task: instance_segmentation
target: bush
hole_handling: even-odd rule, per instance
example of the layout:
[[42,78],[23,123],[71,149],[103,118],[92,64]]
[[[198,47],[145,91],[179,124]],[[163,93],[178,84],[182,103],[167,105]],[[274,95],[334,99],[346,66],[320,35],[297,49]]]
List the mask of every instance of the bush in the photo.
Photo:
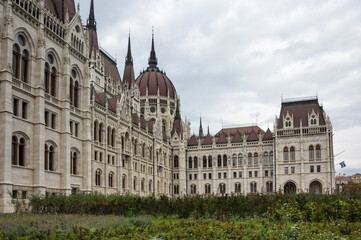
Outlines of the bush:
[[275,194],[271,195],[253,194],[245,196],[239,195],[208,196],[196,195],[189,195],[171,198],[163,195],[157,197],[153,196],[143,197],[128,194],[124,195],[104,195],[96,193],[79,193],[79,194],[67,196],[63,195],[49,196],[33,196],[30,200],[29,204],[30,208],[33,213],[62,214],[82,214],[105,215],[135,216],[148,215],[158,217],[165,217],[171,215],[181,218],[192,218],[196,219],[212,218],[223,220],[246,218],[262,217],[269,216],[274,220],[296,222],[300,220],[315,222],[326,220],[331,221],[338,219],[344,219],[350,221],[359,221],[361,218],[361,194],[343,195],[339,194],[329,195],[303,194]]

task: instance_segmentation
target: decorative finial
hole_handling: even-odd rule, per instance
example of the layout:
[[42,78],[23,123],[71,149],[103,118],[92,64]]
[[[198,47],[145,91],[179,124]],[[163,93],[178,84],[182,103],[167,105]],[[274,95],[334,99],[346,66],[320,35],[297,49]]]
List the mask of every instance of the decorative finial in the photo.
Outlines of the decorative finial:
[[80,10],[80,3],[78,3],[77,6],[77,11],[79,14]]

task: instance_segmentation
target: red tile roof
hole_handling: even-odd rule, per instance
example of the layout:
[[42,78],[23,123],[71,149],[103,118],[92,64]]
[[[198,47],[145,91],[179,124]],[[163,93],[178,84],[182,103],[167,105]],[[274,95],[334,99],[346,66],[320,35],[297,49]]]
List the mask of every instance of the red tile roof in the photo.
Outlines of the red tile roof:
[[94,93],[94,100],[98,103],[104,106],[106,105],[106,94],[104,93]]
[[121,81],[120,75],[118,70],[117,67],[116,63],[114,62],[110,59],[104,54],[102,54],[102,58],[104,62],[104,66],[105,74],[110,76],[113,80],[120,83]]
[[273,140],[273,136],[272,133],[269,128],[268,128],[263,138],[263,140]]
[[228,143],[226,135],[224,132],[221,132],[219,135],[219,137],[216,142],[217,144],[221,144]]
[[203,140],[202,143],[202,145],[212,145],[213,141],[212,143],[212,138],[210,134],[207,134]]
[[335,180],[338,181],[351,181],[351,177],[349,176],[336,176]]
[[241,135],[248,134],[253,130],[257,132],[257,133],[259,132],[264,133],[264,132],[260,127],[256,126],[246,126],[246,127],[228,128],[221,129],[216,135],[217,137],[222,132],[224,133],[228,136],[230,136],[234,135],[238,130]]
[[320,106],[317,99],[311,99],[309,100],[305,100],[289,102],[283,102],[282,105],[280,115],[279,117],[278,128],[279,129],[283,128],[283,117],[286,117],[288,111],[288,113],[292,116],[293,114],[294,122],[294,127],[300,127],[300,122],[302,119],[302,125],[304,126],[308,126],[308,114],[311,114],[314,109],[315,113],[319,115],[319,125],[325,125],[325,122],[323,114],[323,110]]
[[146,121],[142,116],[140,119],[140,124],[141,128],[146,129],[147,122]]
[[126,64],[124,69],[123,78],[123,83],[126,83],[128,86],[129,89],[134,82],[135,82],[134,69],[132,64]]
[[148,91],[148,95],[152,95],[154,96],[158,95],[158,91],[159,89],[159,94],[160,96],[169,97],[173,99],[177,98],[176,97],[176,91],[174,86],[170,79],[162,72],[158,70],[160,69],[151,68],[145,71],[139,75],[136,81],[139,87],[141,96],[145,96],[146,94],[147,89]]
[[136,125],[138,125],[138,121],[139,119],[137,114],[135,113],[134,113],[131,115],[132,119],[132,123]]
[[116,113],[117,107],[117,100],[119,99],[115,98],[111,98],[113,99],[108,99],[108,109]]
[[173,134],[176,133],[177,133],[178,136],[182,138],[183,129],[182,128],[182,123],[180,119],[175,119],[173,123],[173,127],[172,129],[171,136],[175,135]]
[[[59,0],[45,0],[44,5],[50,11],[61,20],[65,20],[66,11],[68,11],[70,20],[73,18],[76,13],[74,0],[63,0],[65,1]],[[63,4],[64,2],[64,6],[63,8]],[[64,12],[63,10],[64,8]]]
[[256,132],[253,130],[252,130],[247,139],[247,141],[258,141],[258,138]]
[[94,54],[95,57],[96,55],[96,54],[99,50],[98,40],[97,35],[97,33],[95,29],[90,29],[88,30],[89,36],[89,57],[92,57],[93,52]]
[[148,121],[148,131],[149,133],[153,133],[153,129],[154,123],[153,121]]
[[239,131],[237,130],[233,137],[231,141],[233,143],[243,142],[243,139]]
[[194,135],[193,134],[188,142],[188,146],[191,146],[198,145],[198,141],[196,136]]

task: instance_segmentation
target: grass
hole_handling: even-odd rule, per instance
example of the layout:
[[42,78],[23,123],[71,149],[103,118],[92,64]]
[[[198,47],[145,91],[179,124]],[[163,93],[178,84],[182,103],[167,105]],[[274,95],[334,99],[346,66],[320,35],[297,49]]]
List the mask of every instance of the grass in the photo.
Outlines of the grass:
[[160,217],[156,218],[152,218],[148,216],[132,217],[124,217],[109,215],[98,216],[90,215],[40,215],[26,214],[22,215],[8,214],[0,215],[0,239],[149,239],[153,238],[162,239],[272,239],[361,239],[360,231],[361,227],[361,222],[356,222],[352,223],[344,221],[324,222],[317,223],[303,222],[292,223],[290,222],[275,222],[266,218],[246,219],[237,219],[226,221],[221,221],[213,219],[202,219],[198,220],[173,218],[173,216],[164,218]]

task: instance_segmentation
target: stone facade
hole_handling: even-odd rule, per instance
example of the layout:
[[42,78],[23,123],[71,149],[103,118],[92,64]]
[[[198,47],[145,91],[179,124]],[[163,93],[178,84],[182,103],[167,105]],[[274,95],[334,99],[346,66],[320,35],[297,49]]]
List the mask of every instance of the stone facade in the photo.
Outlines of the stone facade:
[[[296,191],[331,192],[334,188],[334,173],[332,127],[331,123],[316,99],[300,100],[282,103],[281,115],[275,121],[273,134],[269,129],[265,132],[257,126],[252,126],[221,130],[214,136],[204,135],[201,128],[198,136],[190,136],[190,121],[180,119],[180,100],[171,81],[157,66],[153,38],[149,67],[135,80],[129,37],[128,49],[122,81],[115,60],[98,45],[93,1],[91,1],[90,14],[85,31],[78,10],[72,0],[2,0],[0,4],[0,127],[0,213],[12,212],[11,198],[26,198],[33,194],[69,194],[79,191],[87,192],[96,191],[106,194],[119,193],[129,193],[143,196],[163,194],[169,195],[233,193],[241,194],[256,193],[271,193],[277,191]],[[294,105],[304,106],[299,112]],[[288,108],[283,115],[283,108]]]

